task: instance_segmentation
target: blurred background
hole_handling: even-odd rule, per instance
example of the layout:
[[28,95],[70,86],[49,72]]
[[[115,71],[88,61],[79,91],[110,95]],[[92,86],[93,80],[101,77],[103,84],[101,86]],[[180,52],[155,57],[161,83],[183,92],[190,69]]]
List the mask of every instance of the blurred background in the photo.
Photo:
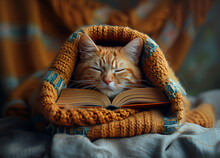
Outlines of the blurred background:
[[190,95],[196,95],[200,93],[208,90],[220,88],[220,31],[220,18],[217,16],[220,15],[220,0],[215,0],[211,9],[208,13],[205,22],[198,31],[193,42],[185,59],[181,67],[178,71],[177,75],[180,79],[184,85]]
[[32,75],[39,75],[42,71],[47,69],[62,45],[69,36],[80,27],[85,25],[100,24],[105,24],[131,27],[147,34],[157,42],[163,51],[170,65],[176,73],[189,95],[195,95],[208,90],[220,88],[220,61],[220,35],[220,17],[220,1],[216,0],[119,0],[24,0],[0,0],[0,83],[0,94],[1,105],[7,100],[12,92],[23,82]]

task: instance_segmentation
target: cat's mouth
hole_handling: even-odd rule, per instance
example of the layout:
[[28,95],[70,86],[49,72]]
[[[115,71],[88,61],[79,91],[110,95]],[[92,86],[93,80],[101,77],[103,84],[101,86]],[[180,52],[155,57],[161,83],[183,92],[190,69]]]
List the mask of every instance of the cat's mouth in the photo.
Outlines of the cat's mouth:
[[107,86],[103,86],[98,88],[99,90],[99,91],[108,93],[112,93],[116,91],[118,89],[115,87]]
[[109,97],[109,98],[113,98],[118,94],[124,90],[122,89],[117,89],[107,88],[103,88],[98,90],[103,93]]
[[103,86],[98,88],[100,91],[112,92],[116,92],[121,91],[124,89],[122,88],[111,86]]
[[99,88],[100,90],[109,91],[111,92],[112,91],[116,90],[116,88],[114,84],[115,83],[111,83],[107,85],[106,84],[102,84]]

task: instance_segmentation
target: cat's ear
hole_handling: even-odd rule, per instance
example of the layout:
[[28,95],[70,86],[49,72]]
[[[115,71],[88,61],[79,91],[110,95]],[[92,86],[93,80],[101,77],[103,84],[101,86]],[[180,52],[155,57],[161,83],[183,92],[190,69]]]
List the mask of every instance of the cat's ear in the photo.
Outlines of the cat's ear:
[[139,59],[143,46],[143,41],[142,39],[138,37],[138,38],[135,39],[130,42],[125,46],[122,49],[122,50],[127,56],[130,60],[136,64],[138,63]]
[[94,53],[95,52],[99,50],[98,48],[91,38],[86,34],[82,34],[79,41],[79,47],[80,57],[83,58],[88,57]]

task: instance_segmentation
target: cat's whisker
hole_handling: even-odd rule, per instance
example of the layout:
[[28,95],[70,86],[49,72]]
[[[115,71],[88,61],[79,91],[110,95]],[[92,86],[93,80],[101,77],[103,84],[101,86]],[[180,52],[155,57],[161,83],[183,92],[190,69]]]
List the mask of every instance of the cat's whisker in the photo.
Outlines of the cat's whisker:
[[96,85],[88,85],[81,87],[84,89],[92,89],[93,87],[93,89],[97,87]]
[[77,81],[72,81],[71,85],[72,84],[76,84],[89,83],[95,83],[97,81],[93,80],[75,80]]
[[68,86],[70,87],[83,85],[85,83],[81,82],[83,83],[79,82],[75,81],[76,82],[71,82]]
[[71,88],[73,87],[77,87],[81,85],[78,84],[72,83],[67,86]]
[[82,86],[80,85],[75,86],[69,87],[72,88],[78,88]]
[[83,87],[83,89],[88,89],[93,90],[97,88],[95,87]]

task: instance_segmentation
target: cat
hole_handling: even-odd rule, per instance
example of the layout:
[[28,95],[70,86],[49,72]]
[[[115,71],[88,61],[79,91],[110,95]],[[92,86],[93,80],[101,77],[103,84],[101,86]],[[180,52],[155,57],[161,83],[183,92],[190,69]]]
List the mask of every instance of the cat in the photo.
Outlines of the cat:
[[133,40],[123,47],[108,47],[100,46],[96,45],[92,39],[86,34],[82,34],[79,41],[79,62],[76,66],[74,73],[74,80],[75,84],[79,87],[84,88],[94,89],[103,93],[111,99],[124,90],[141,86],[141,73],[138,66],[139,59],[142,49],[143,45],[143,41],[140,37]]

